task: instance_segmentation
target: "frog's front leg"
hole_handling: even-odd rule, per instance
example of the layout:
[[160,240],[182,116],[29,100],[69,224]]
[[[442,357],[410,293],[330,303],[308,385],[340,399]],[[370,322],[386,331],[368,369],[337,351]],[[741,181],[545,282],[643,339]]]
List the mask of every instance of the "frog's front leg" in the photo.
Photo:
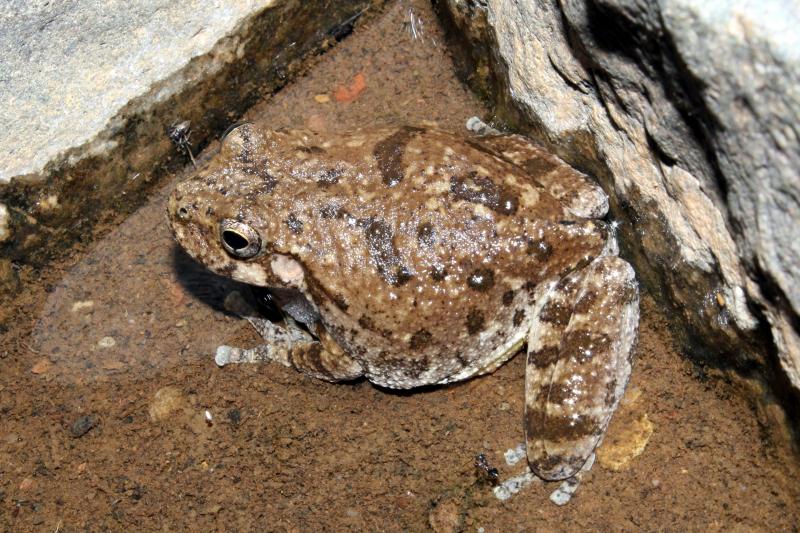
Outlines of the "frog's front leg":
[[221,367],[231,363],[250,363],[275,362],[292,367],[308,376],[331,382],[353,380],[364,374],[360,364],[343,352],[324,330],[318,331],[319,341],[299,326],[291,317],[285,317],[286,327],[282,327],[269,320],[256,316],[256,311],[236,292],[225,303],[230,310],[247,319],[266,342],[248,350],[224,345],[217,348],[214,361]]
[[[632,267],[619,257],[605,256],[596,259],[583,269],[574,271],[548,288],[537,303],[528,342],[525,417],[527,456],[532,470],[544,480],[568,480],[579,474],[586,466],[600,442],[623,393],[631,372],[631,354],[636,336],[639,312],[638,303],[638,288]],[[561,503],[565,503],[578,484],[573,480],[562,485]]]

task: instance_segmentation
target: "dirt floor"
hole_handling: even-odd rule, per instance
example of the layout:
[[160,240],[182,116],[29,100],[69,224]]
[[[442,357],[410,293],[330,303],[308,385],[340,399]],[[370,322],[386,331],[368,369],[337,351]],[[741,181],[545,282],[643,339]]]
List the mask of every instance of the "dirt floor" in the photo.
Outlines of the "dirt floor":
[[[752,407],[721,379],[711,379],[674,350],[663,316],[650,297],[644,296],[638,356],[629,391],[594,467],[569,505],[557,507],[547,500],[555,485],[535,482],[504,502],[473,463],[482,452],[503,481],[522,472],[524,461],[510,466],[503,455],[522,441],[524,359],[518,356],[492,375],[455,385],[402,394],[379,389],[362,380],[350,385],[320,383],[281,366],[234,365],[219,370],[212,360],[217,344],[253,346],[259,339],[246,323],[224,311],[223,298],[237,286],[197,267],[174,246],[165,223],[165,190],[90,250],[77,250],[72,261],[35,274],[0,340],[0,521],[4,531],[204,530],[428,530],[508,531],[519,530],[756,530],[797,531],[800,523],[800,469],[757,423]],[[282,125],[338,130],[380,123],[436,122],[443,127],[459,131],[468,117],[487,113],[455,77],[442,34],[426,2],[396,2],[318,60],[308,75],[252,109],[246,118]],[[201,157],[210,157],[218,147],[212,144]]]

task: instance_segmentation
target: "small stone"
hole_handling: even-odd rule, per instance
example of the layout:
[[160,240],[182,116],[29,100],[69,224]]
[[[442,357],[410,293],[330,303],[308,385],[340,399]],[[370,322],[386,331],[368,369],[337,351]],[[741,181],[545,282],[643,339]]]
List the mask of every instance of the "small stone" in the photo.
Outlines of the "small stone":
[[628,422],[618,431],[608,435],[601,446],[597,450],[597,461],[605,468],[615,471],[626,470],[629,466],[630,461],[641,454],[644,450],[652,435],[654,428],[653,423],[649,421],[646,413],[637,418]]
[[69,432],[73,438],[79,438],[83,436],[98,424],[99,418],[93,414],[83,415],[79,417],[70,425]]
[[82,473],[86,470],[87,466],[87,464],[85,461],[77,466],[76,470],[78,473]]
[[175,325],[177,328],[181,328],[186,326],[187,325],[187,321],[185,319],[181,319],[177,321]]
[[116,345],[116,341],[113,337],[109,336],[105,336],[98,341],[98,346],[105,349],[110,348]]
[[94,306],[94,301],[90,300],[84,301],[77,301],[72,304],[71,310],[73,313],[77,312],[90,311]]
[[31,372],[38,375],[47,373],[51,369],[53,365],[48,359],[41,359],[31,368]]
[[330,101],[330,97],[326,94],[318,94],[314,96],[314,98],[316,102],[322,104],[331,102]]
[[148,409],[151,420],[156,421],[164,421],[168,419],[173,412],[180,411],[188,407],[188,400],[180,390],[171,386],[167,386],[157,391]]
[[125,366],[124,362],[118,361],[108,361],[103,363],[102,368],[106,370],[119,370],[123,369]]
[[498,407],[499,410],[502,411],[506,411],[510,409],[510,404],[507,402],[502,402]]
[[32,489],[35,485],[35,481],[31,478],[27,478],[27,477],[22,480],[22,481],[19,486],[19,490],[24,491],[25,491]]

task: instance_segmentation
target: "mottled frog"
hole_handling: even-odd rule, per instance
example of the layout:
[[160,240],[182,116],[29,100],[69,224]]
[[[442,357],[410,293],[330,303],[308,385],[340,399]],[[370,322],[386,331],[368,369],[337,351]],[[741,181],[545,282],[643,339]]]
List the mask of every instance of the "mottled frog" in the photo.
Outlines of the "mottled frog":
[[638,326],[638,286],[631,265],[618,257],[613,230],[602,219],[608,210],[607,196],[586,176],[519,135],[462,136],[427,127],[403,127],[332,135],[299,130],[274,131],[248,122],[233,129],[222,141],[220,152],[205,168],[176,187],[169,200],[169,218],[176,241],[193,257],[214,272],[267,289],[289,317],[284,328],[241,308],[268,343],[248,350],[220,346],[216,362],[277,361],[317,378],[335,382],[363,377],[380,386],[403,389],[458,381],[492,372],[527,345],[525,388],[525,430],[528,462],[534,473],[545,480],[569,480],[574,491],[576,477],[590,462],[626,386],[631,370],[631,354]]

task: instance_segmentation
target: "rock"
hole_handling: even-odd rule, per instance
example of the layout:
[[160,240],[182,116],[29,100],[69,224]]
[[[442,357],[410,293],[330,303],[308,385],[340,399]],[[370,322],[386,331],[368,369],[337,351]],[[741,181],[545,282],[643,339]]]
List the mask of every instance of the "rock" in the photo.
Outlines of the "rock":
[[79,438],[85,435],[93,428],[99,424],[99,418],[93,414],[88,415],[81,415],[70,425],[69,430],[70,435],[74,438]]
[[30,490],[35,487],[35,481],[34,479],[25,477],[21,482],[19,486],[19,490],[23,491],[27,491]]
[[31,368],[31,372],[35,374],[44,374],[48,372],[54,365],[47,359],[45,358],[40,360]]
[[178,412],[182,412],[189,409],[188,399],[177,387],[168,386],[160,389],[155,393],[154,397],[149,406],[148,411],[151,421],[160,422],[168,420],[173,413]]
[[441,0],[438,8],[472,52],[461,59],[475,85],[488,94],[498,88],[499,115],[518,128],[527,131],[572,164],[597,177],[611,197],[611,218],[617,221],[624,254],[632,261],[642,282],[669,307],[677,330],[688,332],[682,340],[693,353],[724,368],[760,368],[763,376],[771,376],[770,343],[776,348],[783,370],[797,391],[800,387],[800,238],[800,144],[796,138],[800,114],[799,11],[790,3],[777,0],[756,4],[743,1],[631,0],[506,1],[468,2]]
[[0,22],[0,124],[0,239],[5,257],[39,267],[64,253],[77,239],[90,240],[95,222],[112,212],[120,218],[135,209],[158,180],[190,161],[186,147],[176,148],[164,132],[172,125],[190,123],[189,150],[196,150],[216,138],[260,96],[277,90],[304,67],[303,60],[325,49],[370,6],[379,6],[384,0],[344,0],[337,2],[282,0],[256,0],[218,4],[199,0],[134,2],[87,0],[65,2],[7,1]]
[[618,431],[609,433],[597,451],[597,462],[605,468],[615,471],[620,471],[628,469],[632,460],[643,452],[653,433],[654,427],[645,412],[640,417],[630,420]]

